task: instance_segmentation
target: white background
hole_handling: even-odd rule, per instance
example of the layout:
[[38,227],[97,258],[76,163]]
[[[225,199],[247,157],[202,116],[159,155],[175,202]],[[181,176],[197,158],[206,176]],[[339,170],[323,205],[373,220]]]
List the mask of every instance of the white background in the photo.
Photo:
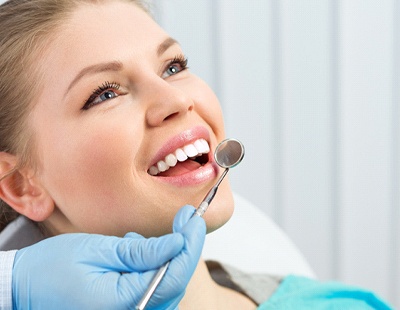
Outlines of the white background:
[[257,205],[283,228],[300,248],[321,279],[335,279],[374,290],[400,308],[400,125],[399,91],[400,73],[400,0],[152,0],[155,17],[170,34],[180,41],[189,59],[190,69],[207,81],[219,96],[224,110],[228,135],[242,140],[247,150],[245,161],[229,174],[235,190]]

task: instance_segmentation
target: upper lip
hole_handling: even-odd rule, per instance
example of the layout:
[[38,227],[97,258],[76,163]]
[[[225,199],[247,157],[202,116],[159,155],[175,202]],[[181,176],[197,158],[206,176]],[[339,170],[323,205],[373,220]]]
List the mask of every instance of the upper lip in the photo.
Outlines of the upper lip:
[[180,148],[197,140],[202,138],[206,140],[210,145],[210,136],[209,132],[205,127],[201,126],[197,126],[190,129],[184,131],[172,137],[163,144],[151,161],[151,165],[155,164],[159,161],[164,159],[167,155],[172,153],[179,148]]

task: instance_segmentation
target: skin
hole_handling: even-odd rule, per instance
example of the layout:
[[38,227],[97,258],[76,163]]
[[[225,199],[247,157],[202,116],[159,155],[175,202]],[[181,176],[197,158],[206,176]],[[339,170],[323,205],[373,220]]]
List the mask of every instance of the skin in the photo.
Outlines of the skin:
[[[173,217],[181,206],[188,203],[197,206],[217,179],[217,173],[195,184],[172,184],[151,176],[147,172],[152,160],[162,146],[171,138],[197,126],[207,130],[212,151],[224,137],[223,119],[219,103],[213,92],[204,82],[187,70],[182,70],[171,76],[166,70],[170,61],[183,53],[179,44],[170,42],[158,56],[156,51],[169,37],[147,14],[131,4],[120,2],[114,2],[102,5],[82,5],[61,28],[40,59],[43,88],[33,110],[30,125],[35,134],[39,165],[35,175],[55,207],[43,223],[52,234],[79,231],[100,233],[120,236],[129,231],[134,231],[146,236],[156,236],[170,232]],[[228,182],[224,181],[205,218],[209,230],[214,230],[224,224],[230,217],[233,211],[232,197]],[[94,89],[107,82],[120,84],[119,90],[112,90],[116,97],[102,102],[86,110],[82,110],[84,103]],[[81,70],[89,66],[118,61],[123,67],[87,73],[76,80]]]

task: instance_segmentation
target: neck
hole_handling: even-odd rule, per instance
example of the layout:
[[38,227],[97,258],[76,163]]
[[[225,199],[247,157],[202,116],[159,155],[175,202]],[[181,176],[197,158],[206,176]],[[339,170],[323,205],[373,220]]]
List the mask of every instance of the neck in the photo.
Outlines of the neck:
[[213,309],[217,310],[221,309],[239,309],[243,310],[246,309],[252,310],[256,309],[256,305],[249,299],[245,296],[237,292],[219,285],[212,279],[206,265],[204,260],[200,260],[193,276],[187,287],[185,295],[179,305],[179,310],[185,310],[189,309],[193,310],[202,309]]

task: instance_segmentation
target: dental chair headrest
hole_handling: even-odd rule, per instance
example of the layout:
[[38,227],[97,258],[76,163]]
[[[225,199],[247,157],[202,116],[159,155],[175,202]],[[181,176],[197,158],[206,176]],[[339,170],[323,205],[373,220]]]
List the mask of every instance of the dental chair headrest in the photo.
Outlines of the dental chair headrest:
[[3,251],[18,249],[31,245],[43,239],[44,238],[38,227],[34,223],[23,216],[19,216],[16,220],[13,221],[4,228],[0,233],[0,250]]

